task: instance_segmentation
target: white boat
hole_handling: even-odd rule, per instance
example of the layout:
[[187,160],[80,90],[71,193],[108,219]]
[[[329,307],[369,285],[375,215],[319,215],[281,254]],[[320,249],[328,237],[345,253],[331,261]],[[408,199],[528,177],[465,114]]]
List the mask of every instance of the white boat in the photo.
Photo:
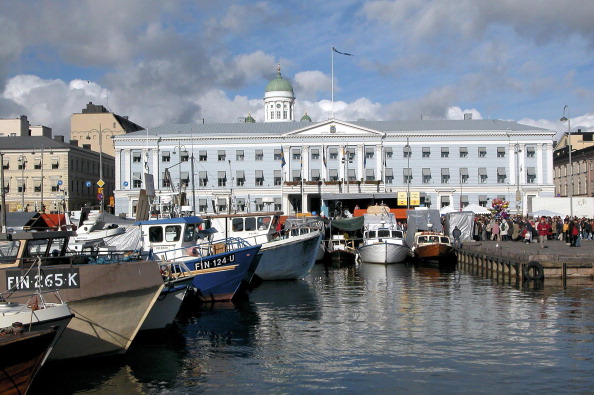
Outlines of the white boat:
[[31,294],[27,303],[19,303],[11,300],[7,293],[0,294],[0,328],[6,328],[11,326],[16,323],[20,323],[25,331],[56,329],[57,333],[50,347],[51,350],[62,334],[74,315],[66,303],[47,303],[42,292]]
[[95,210],[90,210],[88,207],[72,212],[69,219],[76,229],[76,233],[69,242],[68,250],[80,252],[87,247],[93,245],[97,246],[101,245],[105,245],[113,238],[126,232],[127,227],[133,225],[133,221],[120,218],[116,216]]
[[253,244],[261,244],[260,259],[254,275],[263,280],[292,280],[304,278],[313,268],[323,235],[321,231],[311,228],[306,232],[290,228],[282,229],[279,225],[281,212],[257,212],[259,213],[225,214],[208,215],[203,218],[227,237],[240,237]]
[[389,212],[385,212],[380,214],[364,214],[365,223],[364,228],[362,245],[359,246],[358,250],[361,261],[371,263],[387,264],[404,262],[408,257],[410,253],[410,249],[404,238],[404,234],[403,230],[399,229],[394,214]]
[[61,300],[53,292],[43,296],[48,303],[59,303],[64,300],[74,315],[49,356],[50,360],[63,359],[124,353],[128,349],[153,305],[159,296],[164,285],[158,263],[149,261],[91,264],[85,256],[66,256],[67,241],[74,233],[70,231],[46,231],[42,232],[19,232],[1,235],[0,246],[2,253],[0,260],[0,292],[11,290],[14,301],[27,304],[28,296],[39,287],[42,291],[58,289]]
[[[285,222],[286,226],[285,227],[286,231],[291,233],[302,234],[311,232],[312,230],[316,230],[321,232],[325,232],[325,226],[324,222],[321,217],[313,216],[307,216],[303,217],[290,217],[286,218]],[[322,241],[321,239],[315,259],[316,262],[323,261],[326,253],[326,247],[323,239]]]

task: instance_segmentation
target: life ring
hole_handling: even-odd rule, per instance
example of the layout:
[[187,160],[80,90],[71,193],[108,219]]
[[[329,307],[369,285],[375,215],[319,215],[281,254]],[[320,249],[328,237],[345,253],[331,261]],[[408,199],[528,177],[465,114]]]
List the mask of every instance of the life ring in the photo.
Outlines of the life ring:
[[542,266],[539,262],[533,261],[529,261],[523,268],[523,274],[524,278],[528,281],[539,280],[544,280],[544,271]]

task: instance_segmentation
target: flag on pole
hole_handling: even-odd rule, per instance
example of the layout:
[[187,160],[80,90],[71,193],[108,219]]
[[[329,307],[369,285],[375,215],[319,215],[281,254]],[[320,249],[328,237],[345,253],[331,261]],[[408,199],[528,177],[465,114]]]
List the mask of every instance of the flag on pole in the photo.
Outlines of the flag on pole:
[[332,47],[332,50],[337,53],[340,54],[348,56],[353,56],[352,54],[338,51],[335,47]]
[[281,168],[285,166],[286,164],[285,158],[284,156],[284,152],[282,148],[282,145],[281,147],[280,154],[281,164]]
[[327,168],[326,153],[326,147],[322,147],[323,155],[323,163],[325,168]]

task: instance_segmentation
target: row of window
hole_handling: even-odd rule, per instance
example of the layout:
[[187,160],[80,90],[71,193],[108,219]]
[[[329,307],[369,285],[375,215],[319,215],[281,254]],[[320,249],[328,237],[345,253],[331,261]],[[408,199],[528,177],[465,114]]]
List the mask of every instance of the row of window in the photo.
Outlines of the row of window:
[[[313,148],[309,150],[311,160],[319,160],[322,154],[326,158],[326,153],[323,149]],[[339,147],[328,147],[327,154],[328,160],[337,160],[339,156]],[[353,160],[356,156],[356,149],[353,147],[346,147],[345,154],[349,160]],[[375,155],[375,151],[374,147],[365,147],[365,159],[373,159]],[[301,160],[302,154],[301,149],[294,149],[290,152],[292,160]],[[245,161],[245,150],[235,150],[235,161]],[[161,151],[161,158],[162,162],[171,162],[171,151]],[[225,150],[217,150],[217,161],[227,161],[227,154]],[[137,151],[132,154],[132,162],[137,163],[142,163],[142,153]],[[255,151],[254,160],[259,161],[264,160],[264,150],[259,149]],[[204,162],[208,160],[208,152],[205,150],[200,150],[198,156],[199,161]],[[284,156],[281,149],[274,149],[274,160],[282,161]],[[188,151],[180,151],[180,162],[185,162],[189,161],[190,155]],[[430,147],[422,147],[421,153],[423,158],[427,158],[431,157],[431,151]],[[463,158],[468,157],[468,147],[459,147],[459,157]],[[484,158],[487,157],[487,147],[478,147],[478,157]],[[441,158],[447,158],[451,155],[448,147],[441,147]],[[506,154],[505,147],[497,147],[497,158],[504,158]],[[408,158],[412,157],[412,149],[409,147],[404,147],[403,152],[403,157]],[[526,157],[534,157],[535,151],[534,147],[526,147]],[[393,151],[389,146],[384,150],[386,158],[393,158]]]
[[[198,187],[208,187],[209,179],[207,171],[198,171]],[[217,171],[217,187],[227,187],[227,171]],[[526,173],[526,183],[531,184],[536,183],[536,169],[533,167],[528,167]],[[507,182],[506,168],[501,167],[496,170],[497,178],[497,183],[504,184]],[[264,170],[255,170],[254,175],[255,186],[264,186]],[[235,186],[244,186],[246,181],[245,171],[241,170],[236,172],[235,182]],[[422,168],[422,183],[427,184],[431,183],[433,179],[430,168]],[[459,182],[465,184],[470,181],[469,173],[467,168],[459,168]],[[478,168],[478,183],[488,183],[488,178],[487,168]],[[449,168],[441,168],[441,184],[447,184],[450,182],[450,173]],[[390,184],[394,183],[394,173],[392,168],[385,168],[385,183]],[[403,183],[411,183],[412,179],[412,168],[403,168]],[[339,174],[338,169],[328,169],[328,181],[339,181]],[[181,180],[182,186],[186,187],[190,185],[190,176],[189,172],[181,172],[180,176]],[[310,181],[321,181],[321,171],[318,169],[312,169],[310,173]],[[133,187],[138,188],[142,187],[141,173],[133,173]],[[275,170],[273,181],[275,186],[282,185],[282,174],[281,170]],[[366,169],[364,181],[375,181],[376,177],[374,169]],[[167,173],[163,173],[162,178],[162,187],[171,187],[172,180]],[[302,178],[300,170],[293,170],[290,177],[290,181],[299,182]],[[358,181],[355,169],[348,169],[347,178],[348,181]]]
[[[17,159],[17,170],[23,170],[27,169],[28,159],[21,160],[23,159]],[[33,169],[42,170],[42,165],[41,158],[33,158]],[[51,169],[59,169],[59,162],[58,158],[52,158],[51,163]],[[10,170],[10,160],[6,158],[3,161],[3,170]]]

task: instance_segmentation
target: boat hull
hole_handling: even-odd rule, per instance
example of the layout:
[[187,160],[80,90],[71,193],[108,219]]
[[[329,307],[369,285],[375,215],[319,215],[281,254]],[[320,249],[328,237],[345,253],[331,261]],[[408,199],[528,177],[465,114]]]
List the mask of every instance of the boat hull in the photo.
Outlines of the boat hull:
[[[44,267],[45,280],[44,284],[51,287],[59,288],[60,297],[65,301],[74,315],[50,354],[49,360],[57,360],[93,356],[98,356],[124,353],[129,347],[164,286],[163,280],[157,263],[153,261],[129,262],[105,264],[57,265]],[[4,269],[5,284],[9,284],[8,277],[16,275]],[[55,296],[48,296],[45,301],[59,303]],[[56,280],[59,273],[64,274],[59,285]],[[50,278],[54,280],[53,285],[48,283]],[[14,277],[10,281],[14,285]],[[71,288],[64,288],[67,284]]]
[[188,277],[166,283],[157,300],[151,309],[148,315],[144,321],[140,329],[141,331],[158,330],[166,329],[172,325],[179,311],[193,279],[192,277]]
[[43,330],[45,331],[25,332],[25,333],[0,336],[0,393],[4,395],[21,394],[25,394],[28,390],[36,374],[47,356],[56,337],[56,331],[52,330]]
[[255,275],[262,280],[266,281],[283,280],[295,280],[304,278],[312,269],[315,264],[317,254],[322,237],[322,232],[315,231],[301,235],[291,237],[262,244],[260,261],[256,270]]
[[261,245],[257,245],[208,256],[204,258],[193,259],[184,262],[194,276],[191,287],[195,296],[199,297],[201,301],[205,302],[228,301],[232,299],[243,281],[251,276],[249,273],[252,269],[252,264],[260,250]]
[[348,250],[336,249],[329,253],[331,264],[341,265],[352,264],[356,263],[357,253],[353,250]]
[[424,261],[433,262],[441,264],[448,264],[456,261],[456,254],[455,250],[452,246],[444,244],[431,244],[427,245],[419,246],[414,251],[414,258],[420,261]]
[[365,245],[359,248],[359,255],[362,262],[370,263],[385,264],[402,263],[410,256],[410,249],[407,245],[396,244],[385,242],[379,242],[377,243]]

